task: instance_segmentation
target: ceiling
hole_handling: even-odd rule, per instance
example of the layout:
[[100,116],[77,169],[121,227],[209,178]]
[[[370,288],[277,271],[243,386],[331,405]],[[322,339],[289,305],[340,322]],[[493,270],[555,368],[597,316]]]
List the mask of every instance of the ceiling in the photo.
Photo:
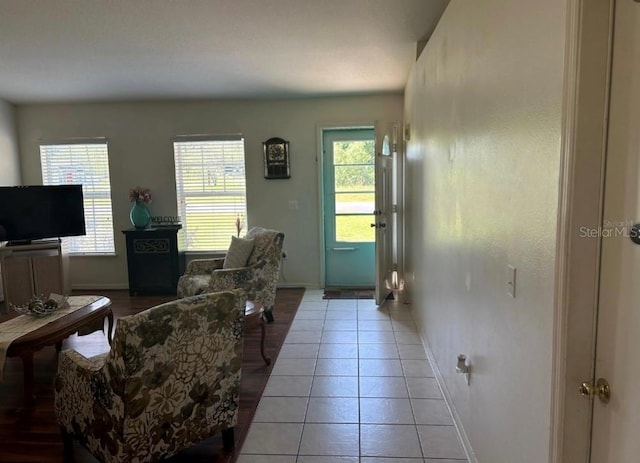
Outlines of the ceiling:
[[402,91],[416,53],[416,43],[430,35],[449,0],[0,0],[0,99],[16,104],[54,102],[148,100],[220,98],[265,98],[365,94]]

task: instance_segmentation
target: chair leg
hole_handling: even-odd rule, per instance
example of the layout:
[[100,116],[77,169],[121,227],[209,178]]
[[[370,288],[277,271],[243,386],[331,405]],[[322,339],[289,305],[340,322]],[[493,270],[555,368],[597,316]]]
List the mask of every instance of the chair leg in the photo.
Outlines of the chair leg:
[[65,428],[61,427],[60,428],[63,444],[63,458],[65,463],[72,463],[76,460],[74,458],[73,445],[73,439],[72,435],[67,432]]
[[263,314],[264,319],[269,323],[272,323],[274,320],[274,318],[271,310],[267,311],[264,311]]
[[266,337],[265,322],[263,318],[261,321],[260,319],[261,335],[261,342],[260,346],[261,350],[261,355],[267,366],[271,364],[271,360],[270,358],[266,356],[265,351],[265,335]]
[[222,434],[223,446],[224,450],[229,451],[233,450],[235,447],[234,429],[235,428],[231,427],[230,428],[223,430],[222,429]]

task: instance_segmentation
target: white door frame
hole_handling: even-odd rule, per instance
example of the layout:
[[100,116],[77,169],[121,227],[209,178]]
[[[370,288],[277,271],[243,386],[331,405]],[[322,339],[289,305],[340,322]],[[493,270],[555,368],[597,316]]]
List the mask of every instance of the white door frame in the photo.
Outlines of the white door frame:
[[584,229],[597,230],[602,224],[602,213],[611,55],[614,0],[567,0],[567,32],[562,136],[556,257],[556,288],[554,314],[554,343],[553,347],[551,444],[549,461],[555,463],[589,463],[592,403],[578,395],[579,382],[591,379],[594,373],[595,341],[599,280],[600,242],[598,239],[580,237]]

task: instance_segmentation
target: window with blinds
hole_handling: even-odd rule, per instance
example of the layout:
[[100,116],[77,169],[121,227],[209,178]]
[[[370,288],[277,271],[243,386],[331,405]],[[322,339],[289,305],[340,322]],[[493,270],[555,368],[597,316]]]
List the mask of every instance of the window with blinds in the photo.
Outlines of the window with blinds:
[[66,238],[70,254],[87,255],[115,254],[110,181],[108,161],[108,152],[106,140],[56,143],[52,144],[40,144],[40,150],[43,185],[83,184],[84,211],[86,231],[86,235]]
[[244,228],[246,221],[246,189],[244,147],[244,141],[241,135],[228,136],[187,136],[177,138],[174,142],[174,149],[178,213],[182,221],[181,247],[188,251],[219,251],[228,249],[232,235],[236,235],[236,219],[241,219]]

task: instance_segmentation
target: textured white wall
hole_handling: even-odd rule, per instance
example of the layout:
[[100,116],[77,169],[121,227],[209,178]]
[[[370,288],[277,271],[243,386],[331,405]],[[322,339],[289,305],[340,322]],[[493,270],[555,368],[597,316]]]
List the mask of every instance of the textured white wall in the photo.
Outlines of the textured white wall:
[[18,151],[17,134],[14,114],[15,110],[14,106],[0,99],[0,185],[5,186],[21,185],[20,161]]
[[[402,116],[402,95],[356,97],[278,100],[227,100],[211,101],[103,104],[41,105],[18,106],[17,117],[24,179],[26,183],[40,183],[39,140],[74,137],[108,137],[109,147],[117,257],[75,257],[71,261],[72,284],[76,287],[95,288],[126,287],[127,279],[125,242],[121,230],[130,227],[128,216],[130,205],[127,198],[128,189],[137,185],[149,187],[155,197],[151,207],[152,215],[176,215],[175,182],[172,137],[182,134],[223,133],[244,133],[245,141],[249,225],[279,229],[285,233],[285,247],[287,254],[284,269],[286,280],[280,284],[318,286],[320,281],[319,242],[319,201],[317,155],[317,124],[372,124],[376,119],[399,120]],[[290,140],[291,178],[287,180],[264,180],[262,142],[275,136]],[[289,200],[298,200],[298,210],[289,210]]]
[[[408,272],[407,280],[421,329],[430,346],[465,431],[480,463],[540,463],[548,460],[549,444],[554,278],[560,150],[565,34],[565,1],[552,0],[529,2],[510,0],[485,0],[475,2],[452,0],[411,74],[405,94],[405,120],[412,127],[406,155]],[[456,355],[466,353],[472,366],[471,385],[455,372]],[[517,267],[517,298],[507,295],[507,265]]]

